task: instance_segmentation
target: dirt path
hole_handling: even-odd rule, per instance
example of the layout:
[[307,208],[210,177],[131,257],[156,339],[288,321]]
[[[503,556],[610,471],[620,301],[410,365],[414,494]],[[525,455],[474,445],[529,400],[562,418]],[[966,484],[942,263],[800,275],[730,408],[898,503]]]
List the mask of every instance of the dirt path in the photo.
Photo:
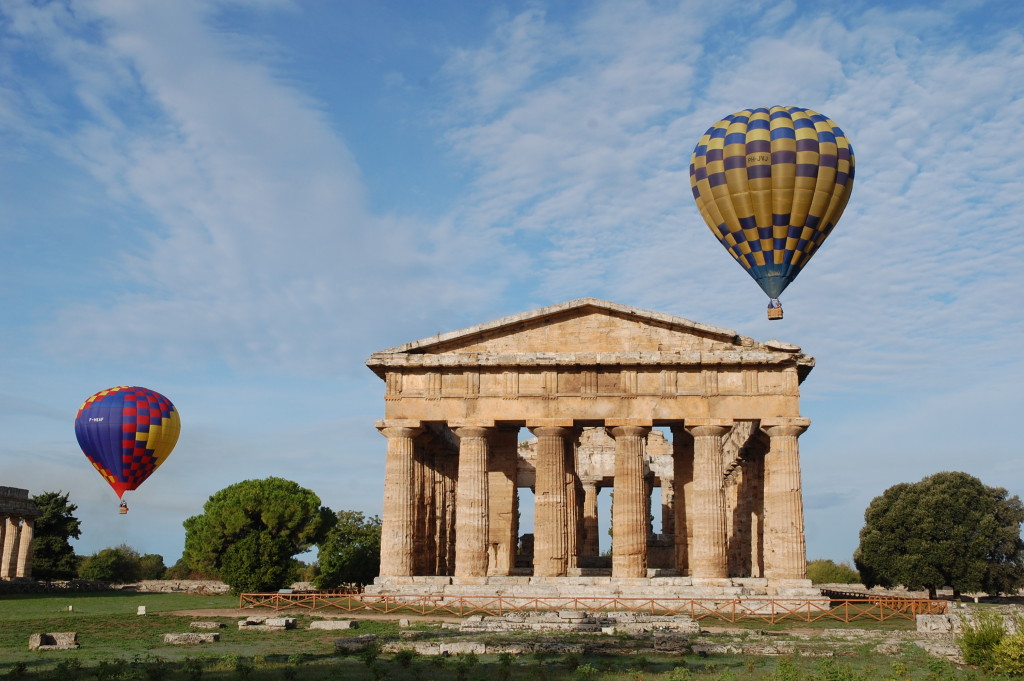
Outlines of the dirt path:
[[407,619],[411,622],[460,622],[465,618],[393,613],[347,613],[339,611],[323,610],[314,611],[307,608],[291,608],[276,610],[265,608],[223,608],[219,609],[205,609],[170,611],[163,614],[187,617],[221,617],[242,618],[252,616],[290,616],[306,614],[314,614],[318,617],[329,619],[350,619],[388,621],[396,621],[402,619]]

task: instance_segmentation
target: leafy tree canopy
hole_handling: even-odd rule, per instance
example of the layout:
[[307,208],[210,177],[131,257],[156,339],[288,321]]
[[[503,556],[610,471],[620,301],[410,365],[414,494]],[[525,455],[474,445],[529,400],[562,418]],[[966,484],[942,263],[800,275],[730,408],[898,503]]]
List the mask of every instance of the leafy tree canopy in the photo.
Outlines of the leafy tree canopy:
[[186,535],[183,560],[191,570],[207,574],[218,574],[236,593],[277,590],[287,582],[291,566],[291,558],[321,541],[336,520],[331,510],[321,506],[319,497],[311,491],[285,479],[272,477],[260,480],[249,480],[234,484],[212,495],[204,505],[204,513],[184,520]]
[[[86,558],[79,569],[79,575],[82,579],[118,583],[126,583],[135,582],[142,578],[142,567],[141,558],[137,551],[127,545],[123,544],[116,547],[104,549]],[[162,565],[163,561],[162,557],[156,556]]]
[[807,577],[815,584],[854,584],[860,582],[860,575],[847,562],[837,563],[830,559],[816,559],[807,562]]
[[377,516],[366,518],[362,512],[341,510],[337,515],[337,524],[332,528],[323,542],[319,546],[319,564],[320,572],[314,580],[314,585],[321,589],[334,588],[348,584],[364,585],[372,582],[379,573],[380,567],[381,521]]
[[77,575],[78,561],[69,539],[78,539],[81,534],[81,524],[78,518],[74,516],[77,506],[69,501],[69,493],[53,492],[45,492],[32,497],[41,515],[35,519],[33,526],[33,573],[37,579],[71,579]]
[[910,588],[927,588],[933,597],[938,588],[950,587],[957,592],[978,591],[993,593],[1014,591],[1024,583],[1024,544],[1020,536],[1020,526],[1024,519],[1024,505],[1016,495],[1010,497],[1006,489],[989,487],[973,476],[960,472],[940,472],[915,483],[901,483],[890,488],[871,502],[865,513],[865,525],[860,534],[860,544],[855,554],[855,564],[867,586],[901,584]]

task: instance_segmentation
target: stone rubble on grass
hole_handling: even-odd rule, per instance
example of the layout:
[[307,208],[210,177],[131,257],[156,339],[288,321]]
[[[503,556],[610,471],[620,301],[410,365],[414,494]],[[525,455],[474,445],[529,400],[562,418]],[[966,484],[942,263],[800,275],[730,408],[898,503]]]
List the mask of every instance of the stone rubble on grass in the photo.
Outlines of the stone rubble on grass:
[[316,620],[309,623],[309,629],[328,630],[339,630],[354,629],[359,627],[358,622],[354,620]]
[[220,637],[220,633],[203,633],[189,632],[187,633],[165,633],[163,636],[163,643],[175,645],[194,645],[198,644],[218,642]]
[[632,634],[665,631],[695,635],[701,632],[699,624],[687,615],[655,615],[632,612],[606,612],[592,613],[576,610],[561,610],[546,612],[515,612],[502,616],[473,616],[456,625],[450,625],[462,632],[544,631],[581,633],[586,632],[613,634]]
[[225,625],[222,623],[214,621],[194,621],[190,623],[190,628],[195,629],[217,629],[224,628]]
[[49,633],[39,633],[30,635],[28,644],[29,650],[61,650],[76,649],[80,647],[77,641],[77,632],[51,632]]
[[359,652],[376,642],[377,636],[373,634],[366,634],[358,636],[345,638],[335,639],[333,643],[337,653],[346,654]]
[[238,629],[243,630],[272,631],[282,631],[288,629],[294,629],[296,626],[296,618],[281,617],[275,618],[267,617],[251,616],[238,622]]

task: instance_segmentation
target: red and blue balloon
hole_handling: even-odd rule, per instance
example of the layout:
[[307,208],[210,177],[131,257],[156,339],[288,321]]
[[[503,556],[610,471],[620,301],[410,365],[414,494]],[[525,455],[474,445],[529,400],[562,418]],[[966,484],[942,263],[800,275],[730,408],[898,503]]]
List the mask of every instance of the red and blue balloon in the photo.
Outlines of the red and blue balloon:
[[166,460],[177,442],[180,430],[180,417],[174,405],[160,393],[141,387],[120,386],[98,392],[87,399],[78,410],[75,425],[77,439],[84,453],[96,469],[120,497],[127,491],[136,489]]

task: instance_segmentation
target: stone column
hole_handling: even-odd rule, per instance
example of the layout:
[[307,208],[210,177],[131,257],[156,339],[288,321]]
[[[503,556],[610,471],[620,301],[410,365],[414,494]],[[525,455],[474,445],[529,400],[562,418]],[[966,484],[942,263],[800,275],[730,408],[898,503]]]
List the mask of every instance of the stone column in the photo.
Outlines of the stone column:
[[674,536],[675,532],[675,493],[674,480],[661,479],[661,497],[662,535],[666,536]]
[[579,438],[582,431],[578,428],[570,431],[564,441],[565,459],[566,515],[566,552],[568,559],[567,568],[579,568],[582,504],[582,493],[577,472],[578,468],[577,452],[579,445]]
[[414,440],[422,431],[419,421],[391,421],[377,421],[377,428],[387,439],[387,451],[385,469],[385,487],[381,539],[381,577],[393,576],[400,577],[413,575],[415,562],[414,545],[417,530],[416,519],[417,502],[414,475]]
[[15,574],[18,531],[18,519],[11,516],[7,516],[3,519],[4,527],[3,536],[2,555],[0,558],[0,579],[12,579]]
[[515,551],[518,540],[518,496],[516,487],[518,458],[518,426],[504,426],[495,428],[491,440],[491,463],[488,476],[489,518],[489,539],[490,553],[488,567],[488,575],[510,575],[515,563]]
[[599,556],[598,504],[597,500],[598,490],[598,479],[587,479],[582,481],[583,501],[582,534],[581,556],[590,558]]
[[569,565],[568,545],[568,503],[566,479],[566,439],[571,435],[571,421],[560,422],[556,425],[537,425],[531,421],[526,424],[537,439],[535,490],[534,577],[552,577],[565,576]]
[[608,433],[615,439],[615,462],[614,499],[612,525],[612,577],[617,578],[643,578],[647,576],[648,534],[648,519],[649,498],[646,494],[644,457],[646,438],[651,429],[649,422],[644,426],[628,422],[606,422]]
[[454,576],[464,578],[487,577],[488,559],[487,547],[489,536],[488,497],[488,439],[493,427],[492,421],[490,426],[451,424],[455,433],[460,439],[456,504],[455,555]]
[[456,451],[443,447],[435,451],[436,474],[435,479],[436,511],[436,564],[435,575],[453,575],[455,559],[455,499],[458,470]]
[[693,544],[690,559],[690,574],[696,578],[728,578],[726,519],[722,443],[723,436],[730,431],[731,421],[719,419],[695,419],[687,421],[686,428],[694,438],[693,505],[693,515],[690,521],[693,525]]
[[673,439],[673,482],[675,493],[674,505],[675,555],[675,567],[677,575],[685,575],[690,573],[690,558],[693,548],[693,480],[694,446],[693,437],[682,424],[673,424],[671,428]]
[[765,457],[764,470],[765,542],[765,576],[771,579],[806,579],[806,555],[798,442],[798,438],[810,424],[810,420],[805,418],[777,418],[761,420],[761,428],[770,438],[769,450]]
[[31,578],[32,562],[32,552],[31,548],[33,536],[33,520],[28,518],[24,518],[19,538],[19,545],[17,557],[17,567],[15,572],[15,576],[21,578]]

